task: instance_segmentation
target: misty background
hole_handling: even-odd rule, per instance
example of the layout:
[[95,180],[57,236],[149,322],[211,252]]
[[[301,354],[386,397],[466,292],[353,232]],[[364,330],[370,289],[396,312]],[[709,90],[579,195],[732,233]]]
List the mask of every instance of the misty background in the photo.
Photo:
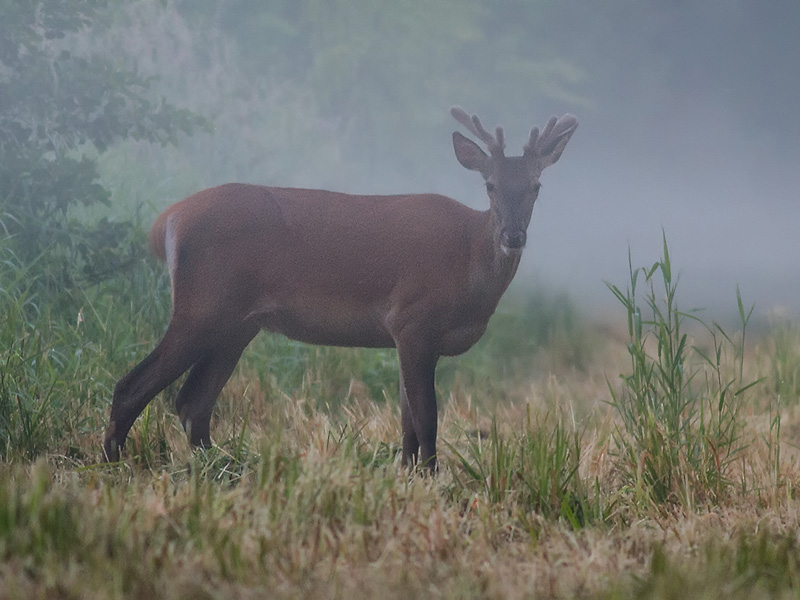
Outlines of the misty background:
[[148,223],[159,209],[197,190],[230,181],[329,189],[355,193],[439,192],[481,210],[489,205],[479,175],[463,169],[455,160],[449,135],[459,127],[448,113],[453,104],[478,114],[487,127],[505,126],[508,154],[519,154],[532,126],[543,126],[550,114],[576,113],[581,123],[559,163],[545,172],[518,279],[567,291],[583,306],[605,310],[615,302],[603,282],[626,284],[629,246],[635,266],[650,265],[661,256],[663,228],[680,278],[680,307],[736,311],[735,285],[759,315],[800,313],[800,169],[798,101],[800,97],[800,4],[795,0],[684,0],[531,1],[429,0],[425,2],[364,0],[144,0],[111,5],[102,23],[57,42],[87,56],[98,54],[149,78],[155,95],[207,118],[208,128],[177,138],[177,146],[125,139],[104,150],[98,158],[103,183],[112,191],[109,219],[139,209]]

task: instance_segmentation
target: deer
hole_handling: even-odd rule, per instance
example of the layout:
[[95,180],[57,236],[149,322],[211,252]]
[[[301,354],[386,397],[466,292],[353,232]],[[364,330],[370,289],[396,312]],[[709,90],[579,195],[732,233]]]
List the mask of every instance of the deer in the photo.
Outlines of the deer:
[[194,449],[211,447],[210,423],[215,403],[246,347],[261,329],[309,344],[374,348],[396,348],[398,354],[403,466],[436,471],[438,413],[434,374],[439,357],[461,355],[478,341],[518,269],[543,169],[557,162],[579,123],[572,114],[550,118],[543,130],[532,129],[521,156],[506,156],[503,127],[488,133],[477,116],[453,106],[451,116],[484,145],[488,154],[474,141],[456,131],[451,135],[456,158],[463,167],[483,175],[490,209],[479,211],[438,194],[358,195],[319,190],[230,183],[200,191],[168,207],[154,222],[148,241],[152,252],[166,263],[171,281],[172,313],[165,334],[152,351],[116,383],[103,444],[104,461],[116,463],[135,420],[155,396],[188,371],[175,400],[175,409]]

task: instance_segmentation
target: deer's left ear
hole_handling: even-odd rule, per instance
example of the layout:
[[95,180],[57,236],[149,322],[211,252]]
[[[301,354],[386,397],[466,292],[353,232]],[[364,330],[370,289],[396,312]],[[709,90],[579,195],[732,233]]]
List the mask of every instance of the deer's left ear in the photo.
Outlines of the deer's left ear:
[[485,176],[489,173],[490,159],[481,149],[478,145],[458,132],[453,132],[453,144],[456,156],[460,164],[469,170],[473,170],[481,172]]

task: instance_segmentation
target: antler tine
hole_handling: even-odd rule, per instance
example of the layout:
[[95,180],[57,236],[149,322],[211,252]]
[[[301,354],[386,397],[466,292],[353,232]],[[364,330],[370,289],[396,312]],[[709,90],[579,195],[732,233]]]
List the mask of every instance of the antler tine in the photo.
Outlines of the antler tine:
[[558,120],[556,116],[552,116],[549,120],[541,134],[541,139],[544,140],[548,139],[552,133],[555,126]]
[[555,137],[560,136],[564,132],[568,130],[577,126],[577,119],[573,115],[569,114],[565,114],[559,119],[556,127],[552,134]]
[[495,134],[496,141],[500,149],[501,153],[502,153],[505,147],[504,135],[504,131],[501,126],[497,126],[496,129],[496,136]]
[[469,116],[464,110],[459,107],[453,107],[450,114],[460,123],[485,144],[492,155],[502,155],[504,148],[504,135],[501,127],[497,127],[497,139],[493,136],[483,127],[478,116],[476,115]]
[[524,147],[524,152],[526,154],[535,150],[539,136],[539,127],[535,127],[531,130],[528,143]]
[[473,133],[473,125],[471,119],[467,113],[459,107],[455,106],[451,108],[451,114],[455,119]]
[[503,155],[503,146],[502,141],[503,135],[502,128],[498,127],[499,137],[501,139],[497,139],[488,132],[483,126],[477,114],[472,114],[472,122],[474,126],[474,132],[486,145],[489,150],[494,156],[496,154]]
[[577,120],[573,115],[565,114],[560,119],[554,116],[550,118],[543,131],[540,134],[538,128],[533,128],[528,142],[524,148],[524,155],[537,154],[549,154],[562,136],[577,126]]

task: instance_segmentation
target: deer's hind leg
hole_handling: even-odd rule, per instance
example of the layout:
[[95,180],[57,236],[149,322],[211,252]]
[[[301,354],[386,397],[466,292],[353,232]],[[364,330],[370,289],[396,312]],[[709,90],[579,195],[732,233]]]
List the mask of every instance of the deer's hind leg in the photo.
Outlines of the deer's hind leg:
[[105,431],[104,440],[104,460],[118,462],[120,451],[134,422],[152,399],[197,361],[202,352],[202,339],[182,320],[173,318],[164,336],[153,351],[117,382],[114,391],[109,423]]
[[176,410],[193,446],[209,447],[211,443],[210,432],[210,422],[214,406],[221,391],[233,372],[245,348],[258,332],[257,327],[248,327],[234,336],[216,345],[201,356],[192,367],[176,398]]

